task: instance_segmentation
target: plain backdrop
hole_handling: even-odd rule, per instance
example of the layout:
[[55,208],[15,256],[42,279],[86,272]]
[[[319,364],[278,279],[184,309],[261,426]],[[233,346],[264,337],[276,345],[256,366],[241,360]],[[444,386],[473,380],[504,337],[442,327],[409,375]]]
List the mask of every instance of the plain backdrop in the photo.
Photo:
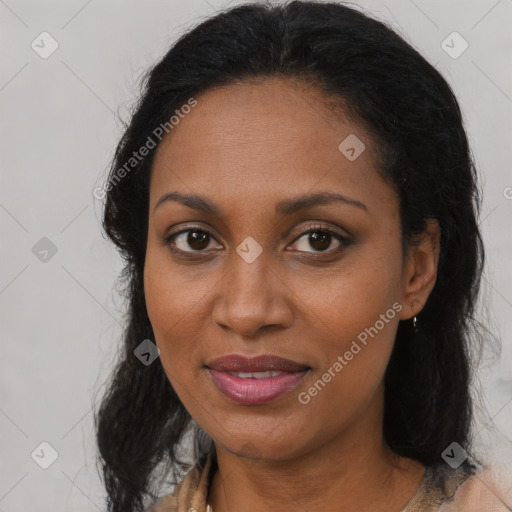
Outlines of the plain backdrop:
[[[0,381],[0,512],[65,511],[104,511],[104,492],[95,465],[96,449],[92,419],[93,398],[99,393],[113,365],[120,338],[124,303],[116,291],[115,280],[122,266],[119,256],[102,235],[100,224],[102,204],[91,193],[104,177],[130,108],[138,97],[138,80],[143,72],[160,58],[179,35],[225,6],[241,3],[211,0],[125,1],[76,0],[63,2],[0,0],[0,151],[1,173],[0,200],[1,251],[0,282],[1,340]],[[480,224],[488,251],[480,308],[489,327],[503,345],[499,361],[488,354],[479,373],[487,415],[479,417],[477,441],[486,455],[501,464],[512,452],[512,273],[511,264],[512,176],[511,171],[512,111],[512,2],[508,0],[396,0],[355,2],[390,24],[444,74],[459,99],[485,193]],[[455,50],[445,51],[443,43],[450,35]],[[57,44],[57,49],[45,59],[40,55]],[[56,458],[46,470],[42,464]],[[454,58],[467,42],[467,50]]]

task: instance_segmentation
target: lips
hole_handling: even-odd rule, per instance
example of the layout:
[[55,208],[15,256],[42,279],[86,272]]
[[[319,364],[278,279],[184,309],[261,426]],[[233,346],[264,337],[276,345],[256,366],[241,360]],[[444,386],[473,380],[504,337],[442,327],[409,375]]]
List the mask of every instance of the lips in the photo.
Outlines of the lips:
[[215,359],[206,365],[212,378],[213,382],[222,394],[238,404],[251,405],[266,403],[290,391],[298,385],[310,369],[308,366],[294,361],[270,355],[264,355],[252,358],[232,354]]
[[233,354],[218,358],[206,364],[208,368],[223,372],[229,371],[234,372],[266,372],[270,371],[289,372],[295,372],[304,370],[309,368],[307,365],[301,364],[288,359],[270,355],[266,355],[250,358],[243,356]]

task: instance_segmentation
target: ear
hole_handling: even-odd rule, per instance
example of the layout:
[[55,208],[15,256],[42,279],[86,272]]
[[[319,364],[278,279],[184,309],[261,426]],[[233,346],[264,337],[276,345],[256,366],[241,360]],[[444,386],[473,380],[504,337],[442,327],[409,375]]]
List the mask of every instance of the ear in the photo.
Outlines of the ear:
[[441,233],[438,220],[431,218],[426,220],[426,226],[423,232],[415,237],[411,242],[407,250],[402,276],[402,298],[401,302],[403,307],[400,313],[400,319],[405,320],[411,318],[419,313],[423,308],[436,282],[440,249],[440,243]]

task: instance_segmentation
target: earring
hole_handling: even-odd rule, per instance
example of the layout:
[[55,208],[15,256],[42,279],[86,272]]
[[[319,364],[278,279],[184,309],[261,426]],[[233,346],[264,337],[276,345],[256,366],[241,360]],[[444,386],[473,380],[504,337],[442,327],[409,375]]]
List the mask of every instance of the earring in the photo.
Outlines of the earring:
[[416,329],[417,325],[417,318],[418,317],[414,316],[412,322],[414,328]]

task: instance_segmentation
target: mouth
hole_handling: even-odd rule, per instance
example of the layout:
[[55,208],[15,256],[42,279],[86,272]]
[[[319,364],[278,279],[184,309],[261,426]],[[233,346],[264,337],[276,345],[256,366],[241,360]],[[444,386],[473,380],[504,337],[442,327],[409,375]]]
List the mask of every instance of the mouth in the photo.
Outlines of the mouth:
[[213,382],[222,394],[236,403],[244,405],[255,405],[269,402],[287,393],[297,386],[311,369],[309,366],[291,360],[269,355],[265,355],[252,358],[232,354],[213,360],[205,365],[209,372]]

